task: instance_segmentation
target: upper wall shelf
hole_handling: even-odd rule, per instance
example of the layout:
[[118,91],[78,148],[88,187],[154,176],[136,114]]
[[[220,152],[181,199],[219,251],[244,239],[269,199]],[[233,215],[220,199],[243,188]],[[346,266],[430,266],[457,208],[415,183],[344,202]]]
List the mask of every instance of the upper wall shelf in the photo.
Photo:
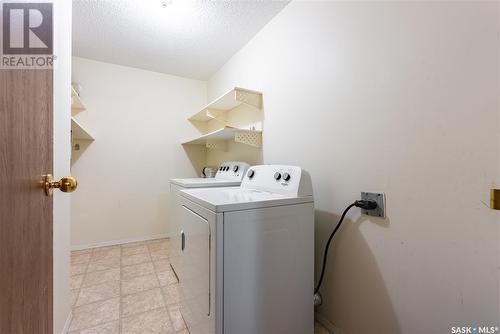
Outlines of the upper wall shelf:
[[259,109],[262,109],[262,94],[263,93],[246,89],[235,87],[211,103],[206,106],[200,111],[189,118],[190,121],[207,122],[213,119],[220,119],[224,117],[227,112],[243,104]]
[[71,120],[71,131],[72,137],[73,139],[84,140],[88,140],[93,141],[94,137],[87,131],[72,117]]
[[181,143],[184,145],[204,145],[210,149],[215,149],[226,150],[227,148],[226,142],[229,140],[233,140],[237,142],[256,147],[261,147],[262,137],[262,131],[256,130],[248,130],[235,128],[227,126],[212,132],[200,136],[191,140]]
[[71,105],[72,113],[73,115],[85,110],[86,110],[86,108],[75,89],[72,86],[71,89]]

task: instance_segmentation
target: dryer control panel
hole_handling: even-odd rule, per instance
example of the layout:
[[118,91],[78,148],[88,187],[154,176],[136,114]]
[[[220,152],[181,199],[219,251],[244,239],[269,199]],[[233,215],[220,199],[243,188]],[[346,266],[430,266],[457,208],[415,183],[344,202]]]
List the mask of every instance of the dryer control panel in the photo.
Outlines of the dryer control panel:
[[246,173],[247,169],[249,168],[249,164],[245,162],[233,161],[228,162],[223,162],[217,171],[215,178],[218,179],[228,180],[235,181],[241,181]]
[[311,196],[313,195],[311,179],[308,173],[301,168],[296,166],[276,165],[262,165],[258,166],[253,166],[249,168],[242,182],[241,187],[251,189],[272,192],[294,197],[301,196]]

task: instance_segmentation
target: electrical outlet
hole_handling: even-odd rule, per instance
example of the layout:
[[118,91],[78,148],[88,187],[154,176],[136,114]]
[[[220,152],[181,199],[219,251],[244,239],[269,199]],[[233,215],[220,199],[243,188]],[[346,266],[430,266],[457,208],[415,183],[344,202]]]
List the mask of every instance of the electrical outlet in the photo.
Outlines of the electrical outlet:
[[361,213],[366,215],[378,217],[383,218],[385,218],[385,214],[386,210],[385,205],[385,194],[383,193],[361,192],[361,199],[364,200],[372,200],[376,202],[378,207],[374,210],[367,210],[361,209]]

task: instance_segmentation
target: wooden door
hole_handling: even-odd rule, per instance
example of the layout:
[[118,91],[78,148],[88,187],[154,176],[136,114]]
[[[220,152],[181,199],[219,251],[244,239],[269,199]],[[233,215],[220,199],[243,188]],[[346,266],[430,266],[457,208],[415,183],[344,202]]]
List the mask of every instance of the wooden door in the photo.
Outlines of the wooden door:
[[40,185],[42,174],[52,174],[53,157],[52,148],[53,108],[53,70],[0,70],[0,333],[19,334],[24,333],[53,334],[53,325],[52,306],[53,302],[52,205],[52,197],[46,196]]

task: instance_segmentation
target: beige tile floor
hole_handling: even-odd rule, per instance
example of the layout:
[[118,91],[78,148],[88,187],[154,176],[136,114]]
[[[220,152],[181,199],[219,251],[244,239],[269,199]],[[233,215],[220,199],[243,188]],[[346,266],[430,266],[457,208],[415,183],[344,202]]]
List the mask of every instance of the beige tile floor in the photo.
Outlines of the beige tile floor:
[[[124,244],[120,246],[114,246],[90,249],[72,252],[71,259],[71,288],[73,317],[70,327],[70,334],[113,334],[120,333],[124,334],[133,333],[141,334],[146,333],[189,333],[186,327],[179,309],[179,294],[177,280],[170,267],[167,251],[168,239],[159,239],[151,241]],[[316,322],[314,334],[328,334],[329,332]]]
[[104,247],[72,252],[71,259],[71,285],[73,317],[70,327],[70,333],[90,334],[141,333],[188,333],[179,310],[179,296],[176,278],[171,270],[168,260],[167,247],[169,241],[164,239],[126,244],[119,246]]

